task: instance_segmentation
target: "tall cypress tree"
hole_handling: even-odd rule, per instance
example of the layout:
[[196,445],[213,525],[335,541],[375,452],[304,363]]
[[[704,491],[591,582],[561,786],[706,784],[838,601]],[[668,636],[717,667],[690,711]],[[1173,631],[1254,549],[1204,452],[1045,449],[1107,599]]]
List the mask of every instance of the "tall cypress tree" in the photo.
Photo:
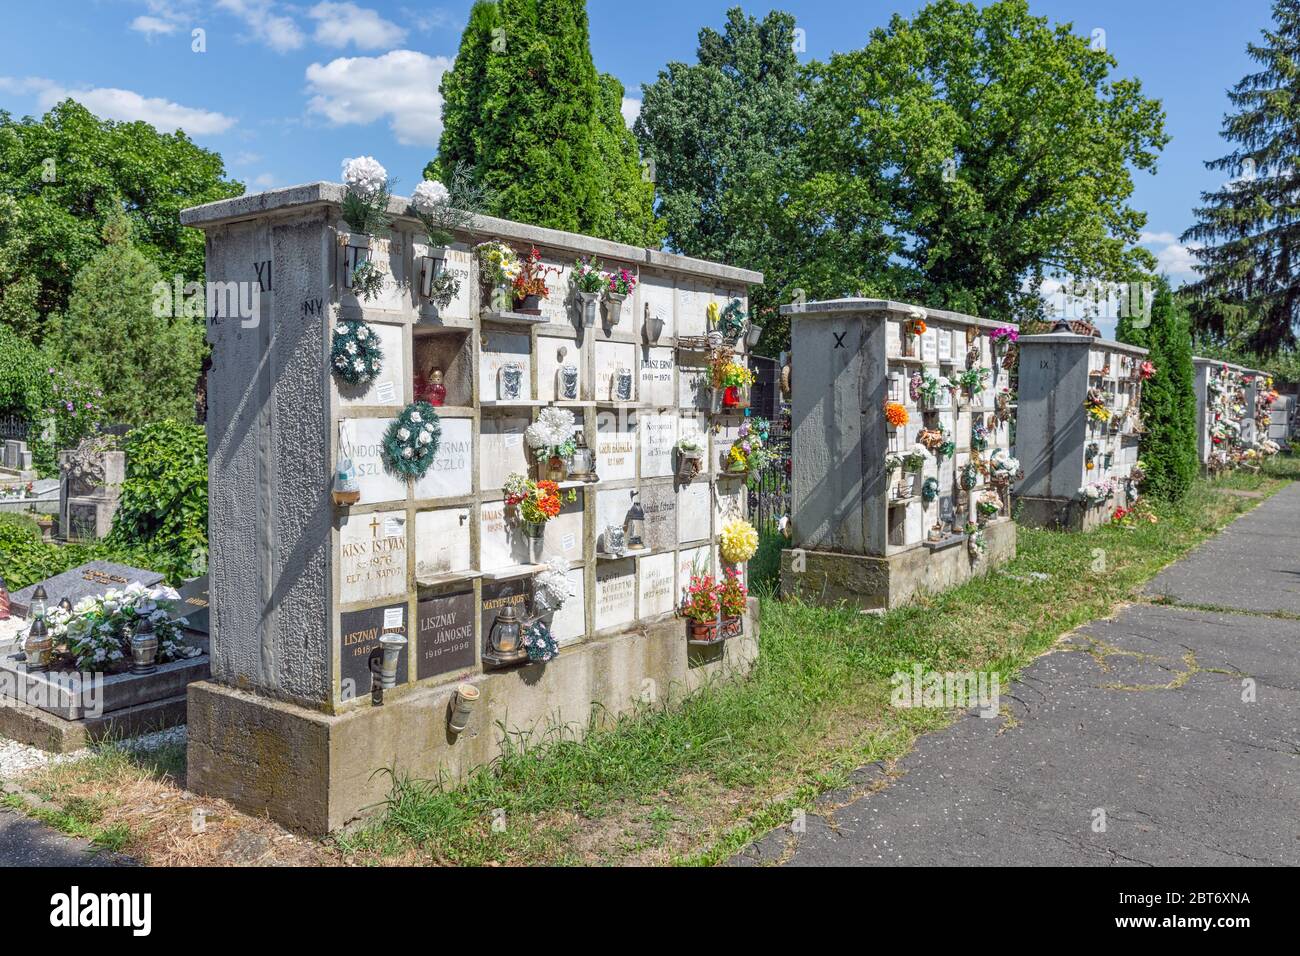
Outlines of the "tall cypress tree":
[[1195,211],[1199,220],[1181,239],[1205,244],[1194,251],[1201,279],[1189,288],[1196,297],[1194,312],[1198,328],[1222,339],[1233,337],[1244,317],[1247,326],[1241,332],[1247,346],[1268,355],[1295,344],[1300,292],[1300,214],[1294,201],[1300,157],[1300,27],[1300,0],[1276,0],[1273,9],[1275,28],[1263,31],[1263,43],[1247,45],[1248,54],[1262,69],[1243,78],[1227,95],[1237,111],[1225,117],[1221,135],[1238,146],[1230,154],[1206,163],[1208,168],[1225,172],[1234,178],[1215,191],[1202,193],[1203,206]]
[[1158,277],[1148,327],[1135,327],[1134,318],[1126,316],[1119,321],[1116,332],[1118,340],[1148,349],[1157,373],[1142,386],[1143,422],[1148,431],[1142,438],[1140,454],[1148,472],[1142,490],[1157,497],[1173,501],[1183,498],[1199,471],[1195,393],[1189,317],[1183,303],[1173,292],[1167,278]]
[[474,6],[454,68],[443,77],[444,125],[438,161],[426,167],[426,173],[445,179],[456,163],[466,163],[477,183],[494,196],[493,213],[505,218],[639,244],[657,244],[652,191],[642,179],[635,139],[610,125],[610,98],[617,92],[615,112],[621,127],[621,85],[611,78],[602,85],[591,56],[586,0],[482,0]]

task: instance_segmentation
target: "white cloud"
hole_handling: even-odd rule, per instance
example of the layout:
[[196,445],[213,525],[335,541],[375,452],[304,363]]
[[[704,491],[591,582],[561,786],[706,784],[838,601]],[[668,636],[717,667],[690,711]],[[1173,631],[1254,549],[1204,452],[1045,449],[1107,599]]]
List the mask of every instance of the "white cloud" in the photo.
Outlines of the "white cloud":
[[248,184],[261,190],[265,190],[273,188],[276,184],[276,180],[272,173],[264,172],[250,179]]
[[1174,281],[1174,285],[1180,284],[1178,280],[1186,281],[1196,278],[1194,267],[1196,260],[1192,251],[1200,247],[1199,243],[1182,244],[1172,232],[1143,232],[1139,238],[1139,243],[1150,248],[1157,258],[1157,272],[1168,275]]
[[146,15],[140,15],[130,22],[130,29],[143,34],[149,38],[159,35],[170,34],[175,32],[177,28],[176,24],[157,17]]
[[394,23],[381,17],[375,10],[360,7],[350,2],[322,2],[308,10],[308,16],[317,21],[314,38],[317,42],[329,46],[342,48],[351,43],[360,49],[368,50],[394,47],[405,39],[406,31]]
[[276,4],[270,0],[217,0],[217,6],[242,20],[248,28],[253,39],[264,44],[276,52],[283,53],[302,48],[306,38],[293,19],[276,12]]
[[441,77],[453,64],[448,57],[432,57],[412,50],[395,50],[378,57],[338,58],[326,64],[313,63],[306,70],[309,94],[308,111],[322,116],[333,125],[367,124],[386,116],[397,141],[404,145],[436,145],[441,134],[442,96],[437,92]]
[[162,132],[173,132],[179,128],[192,135],[211,135],[225,132],[235,125],[237,120],[218,112],[190,107],[157,97],[145,97],[133,91],[108,87],[72,89],[45,78],[33,77],[19,79],[0,77],[0,88],[11,92],[35,94],[39,110],[46,111],[67,98],[72,98],[101,118],[125,121],[145,121]]
[[629,128],[633,126],[641,110],[642,102],[640,99],[625,96],[622,100],[621,111],[626,124]]

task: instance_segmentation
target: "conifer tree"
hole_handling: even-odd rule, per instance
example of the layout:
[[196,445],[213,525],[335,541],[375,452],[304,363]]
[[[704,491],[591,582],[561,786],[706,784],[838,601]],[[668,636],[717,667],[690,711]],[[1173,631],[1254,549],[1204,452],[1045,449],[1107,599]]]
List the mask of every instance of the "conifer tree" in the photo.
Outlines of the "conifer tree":
[[1182,235],[1183,241],[1204,244],[1193,251],[1201,278],[1187,290],[1193,295],[1196,324],[1200,331],[1268,355],[1295,345],[1300,304],[1300,213],[1295,198],[1300,179],[1300,25],[1300,0],[1276,0],[1273,7],[1274,27],[1264,30],[1262,43],[1247,45],[1248,54],[1262,69],[1243,78],[1227,95],[1237,111],[1225,117],[1221,135],[1237,147],[1230,153],[1205,165],[1232,177],[1218,190],[1202,193],[1203,206],[1195,211],[1199,221]]

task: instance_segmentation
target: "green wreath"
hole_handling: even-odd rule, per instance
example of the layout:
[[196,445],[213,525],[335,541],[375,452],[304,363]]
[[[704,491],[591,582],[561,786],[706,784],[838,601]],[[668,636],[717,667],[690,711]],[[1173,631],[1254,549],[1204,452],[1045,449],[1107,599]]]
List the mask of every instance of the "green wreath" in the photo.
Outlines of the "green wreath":
[[376,378],[383,366],[383,354],[378,334],[368,323],[358,320],[343,320],[335,324],[332,343],[331,368],[334,374],[345,383],[355,386],[368,384]]
[[740,299],[732,299],[721,313],[717,323],[717,330],[723,334],[724,338],[730,341],[738,340],[745,330],[746,314],[741,307]]
[[961,487],[966,490],[972,490],[977,486],[979,474],[978,469],[974,464],[968,464],[962,468],[961,479]]
[[387,467],[393,472],[409,480],[422,478],[428,470],[439,447],[441,434],[441,423],[435,409],[426,402],[418,401],[407,406],[390,425],[383,440],[384,457]]
[[922,485],[922,496],[923,502],[928,503],[932,502],[939,496],[939,482],[935,477],[930,477],[925,479]]

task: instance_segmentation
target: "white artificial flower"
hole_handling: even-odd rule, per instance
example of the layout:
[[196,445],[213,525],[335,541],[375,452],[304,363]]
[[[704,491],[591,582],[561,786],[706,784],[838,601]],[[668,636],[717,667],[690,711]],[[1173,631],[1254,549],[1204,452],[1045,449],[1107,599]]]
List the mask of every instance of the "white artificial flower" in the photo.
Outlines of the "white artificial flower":
[[344,323],[340,323],[335,326],[335,331],[337,334],[344,335],[348,333],[348,328]]
[[418,444],[423,445],[430,444],[431,438],[428,432],[421,432],[417,439]]
[[387,170],[373,157],[364,156],[343,160],[343,178],[346,185],[364,198],[371,198],[386,186],[388,178]]
[[367,328],[363,326],[357,329],[356,335],[356,339],[363,342],[369,335]]
[[415,187],[412,196],[412,204],[418,212],[428,214],[434,212],[438,207],[447,203],[449,196],[448,188],[442,182],[435,180],[424,180]]
[[366,366],[364,361],[360,359],[356,359],[353,363],[354,369],[358,372],[366,372]]
[[398,439],[402,441],[407,441],[410,437],[410,432],[407,428],[403,427],[398,429],[397,434]]
[[345,350],[348,354],[355,355],[358,351],[358,347],[356,343],[352,341],[346,342]]
[[341,355],[336,357],[335,363],[337,367],[343,369],[347,367],[347,359]]
[[403,448],[401,453],[403,458],[409,459],[413,457],[413,450],[409,447]]
[[414,423],[418,423],[422,422],[422,417],[418,411],[413,411],[410,416],[410,421]]

